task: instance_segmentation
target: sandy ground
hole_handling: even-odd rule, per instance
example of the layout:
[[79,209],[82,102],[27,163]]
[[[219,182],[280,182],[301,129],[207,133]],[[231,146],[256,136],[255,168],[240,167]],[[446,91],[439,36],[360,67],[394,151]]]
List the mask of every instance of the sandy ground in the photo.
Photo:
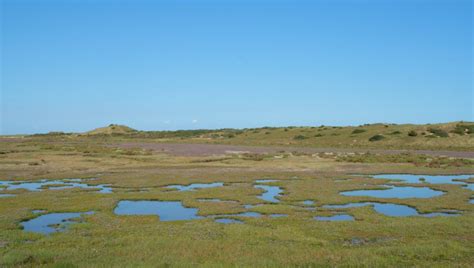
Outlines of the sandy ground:
[[166,143],[120,143],[111,145],[111,146],[121,148],[138,148],[149,149],[178,156],[204,156],[219,155],[246,152],[251,153],[276,153],[284,151],[289,152],[314,153],[328,152],[337,153],[360,153],[367,152],[379,154],[397,154],[409,152],[409,153],[422,154],[436,156],[442,156],[464,158],[474,158],[474,151],[441,151],[419,150],[393,150],[371,149],[347,148],[316,148],[294,147],[268,147],[246,146],[227,145],[215,144],[188,144]]

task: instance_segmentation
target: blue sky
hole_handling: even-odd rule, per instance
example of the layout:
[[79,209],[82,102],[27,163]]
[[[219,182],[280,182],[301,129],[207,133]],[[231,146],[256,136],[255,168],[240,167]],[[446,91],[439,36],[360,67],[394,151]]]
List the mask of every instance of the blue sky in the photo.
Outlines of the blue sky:
[[264,1],[183,1],[90,1],[2,0],[1,59],[1,134],[8,134],[56,131],[84,131],[112,123],[124,124],[144,130],[302,125],[353,125],[378,122],[405,123],[430,123],[473,119],[473,87],[472,0],[428,0]]

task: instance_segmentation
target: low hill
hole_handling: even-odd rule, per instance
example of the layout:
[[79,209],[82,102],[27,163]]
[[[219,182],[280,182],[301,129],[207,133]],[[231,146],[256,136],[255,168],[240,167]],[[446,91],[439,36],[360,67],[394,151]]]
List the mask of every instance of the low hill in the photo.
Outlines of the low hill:
[[247,130],[233,134],[226,133],[219,139],[212,139],[220,143],[250,145],[273,145],[315,147],[374,148],[407,149],[435,149],[456,150],[465,149],[472,150],[474,147],[474,123],[454,122],[453,123],[418,125],[372,124],[348,127],[336,127],[330,126],[308,127],[264,128]]
[[195,130],[165,131],[139,131],[126,136],[130,138],[147,139],[152,139],[163,142],[194,143],[210,143],[219,144],[265,146],[291,146],[316,147],[363,148],[408,149],[459,150],[472,150],[474,146],[474,122],[451,122],[449,123],[416,125],[412,124],[369,124],[357,126],[347,126],[343,127],[333,126],[303,127],[269,127],[246,129]]
[[[268,127],[240,129],[210,129],[163,131],[139,131],[126,126],[113,124],[106,127],[99,128],[78,135],[84,137],[106,137],[113,136],[115,140],[131,141],[177,143],[204,143],[233,145],[306,147],[321,148],[399,149],[469,151],[474,150],[474,122],[451,122],[450,123],[415,125],[417,124],[369,124],[357,126],[311,126]],[[54,132],[40,135],[32,135],[32,137],[61,138],[68,137],[74,139],[77,135],[69,133]]]
[[111,124],[111,125],[104,127],[98,128],[87,132],[83,134],[88,135],[112,135],[116,134],[120,135],[127,134],[131,134],[137,132],[137,130],[136,130],[124,125]]

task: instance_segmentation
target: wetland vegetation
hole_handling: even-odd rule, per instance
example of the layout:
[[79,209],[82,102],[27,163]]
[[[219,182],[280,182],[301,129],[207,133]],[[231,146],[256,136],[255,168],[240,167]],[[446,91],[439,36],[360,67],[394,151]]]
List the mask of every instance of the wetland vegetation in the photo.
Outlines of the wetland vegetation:
[[[471,266],[474,261],[474,211],[473,198],[474,168],[472,151],[473,133],[458,130],[471,123],[436,125],[447,132],[447,138],[440,131],[428,132],[428,126],[369,125],[343,128],[321,127],[294,127],[212,131],[142,132],[115,125],[83,134],[76,133],[0,137],[0,267],[108,266],[338,266]],[[343,139],[360,140],[344,149],[339,144]],[[383,133],[384,139],[374,142],[367,141],[377,133]],[[430,133],[438,134],[434,139],[425,138]],[[305,135],[306,139],[293,139],[298,135]],[[440,143],[429,143],[437,138]],[[408,134],[416,130],[417,136]],[[325,136],[315,137],[318,132]]]

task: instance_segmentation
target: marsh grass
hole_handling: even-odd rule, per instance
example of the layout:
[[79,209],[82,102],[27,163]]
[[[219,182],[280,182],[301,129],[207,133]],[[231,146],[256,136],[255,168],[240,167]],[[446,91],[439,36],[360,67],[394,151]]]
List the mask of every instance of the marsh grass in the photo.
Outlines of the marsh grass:
[[[383,184],[396,184],[400,182],[356,176],[350,174],[401,173],[444,174],[457,173],[473,173],[472,162],[456,159],[431,159],[416,155],[320,155],[283,153],[272,155],[237,155],[221,157],[183,157],[132,149],[130,154],[107,145],[123,137],[81,137],[64,139],[55,136],[17,142],[1,143],[0,174],[4,180],[26,180],[78,178],[96,178],[92,184],[111,184],[114,190],[110,195],[79,188],[30,192],[24,190],[4,191],[18,196],[0,200],[0,267],[114,267],[205,266],[216,267],[239,266],[247,267],[336,266],[398,267],[403,266],[447,266],[470,267],[474,261],[473,250],[474,205],[467,203],[473,192],[457,185],[428,185],[434,189],[446,192],[443,196],[427,199],[384,199],[341,196],[340,191],[363,189],[381,189]],[[190,221],[163,222],[156,216],[118,216],[112,212],[120,200],[147,200],[182,201],[184,206],[199,208],[199,215],[234,214],[247,211],[263,213],[262,218],[239,218],[244,224],[219,224],[208,218]],[[380,215],[369,207],[352,208],[343,211],[356,219],[352,222],[317,222],[312,217],[333,215],[334,211],[321,208],[324,204],[341,204],[351,202],[377,202],[400,203],[415,207],[422,213],[451,209],[462,210],[462,216],[426,218],[419,217],[397,218]],[[37,217],[32,210],[45,209],[46,213],[95,211],[94,215],[85,215],[82,221],[68,227],[66,231],[46,236],[22,231],[19,225],[21,221]],[[281,187],[284,192],[277,204],[266,203],[258,198],[263,190],[254,188],[255,180],[264,178],[280,180],[268,184]],[[175,184],[206,183],[224,181],[224,187],[202,189],[188,192],[171,191],[165,186]],[[262,137],[285,133],[290,141],[301,129],[294,127],[287,130],[273,129],[271,134],[257,133]],[[328,128],[320,132],[341,131],[341,135],[333,138],[351,135],[352,130]],[[314,200],[317,210],[308,210],[301,200]],[[199,202],[210,197],[236,202]],[[280,219],[266,216],[273,213],[289,215]],[[359,134],[365,140],[373,134],[370,130]],[[393,126],[383,126],[377,126],[390,132]],[[250,209],[243,208],[247,204],[258,205]],[[308,134],[318,130],[307,128]],[[245,134],[235,134],[234,140]],[[439,165],[428,165],[438,160]],[[41,165],[28,165],[38,161]],[[278,159],[274,155],[286,155]]]
[[474,167],[474,160],[470,159],[455,158],[441,157],[436,157],[419,154],[406,153],[390,155],[386,155],[367,153],[361,153],[363,154],[342,155],[336,157],[336,160],[342,162],[365,163],[410,163],[416,166],[423,166],[436,168],[453,167]]

